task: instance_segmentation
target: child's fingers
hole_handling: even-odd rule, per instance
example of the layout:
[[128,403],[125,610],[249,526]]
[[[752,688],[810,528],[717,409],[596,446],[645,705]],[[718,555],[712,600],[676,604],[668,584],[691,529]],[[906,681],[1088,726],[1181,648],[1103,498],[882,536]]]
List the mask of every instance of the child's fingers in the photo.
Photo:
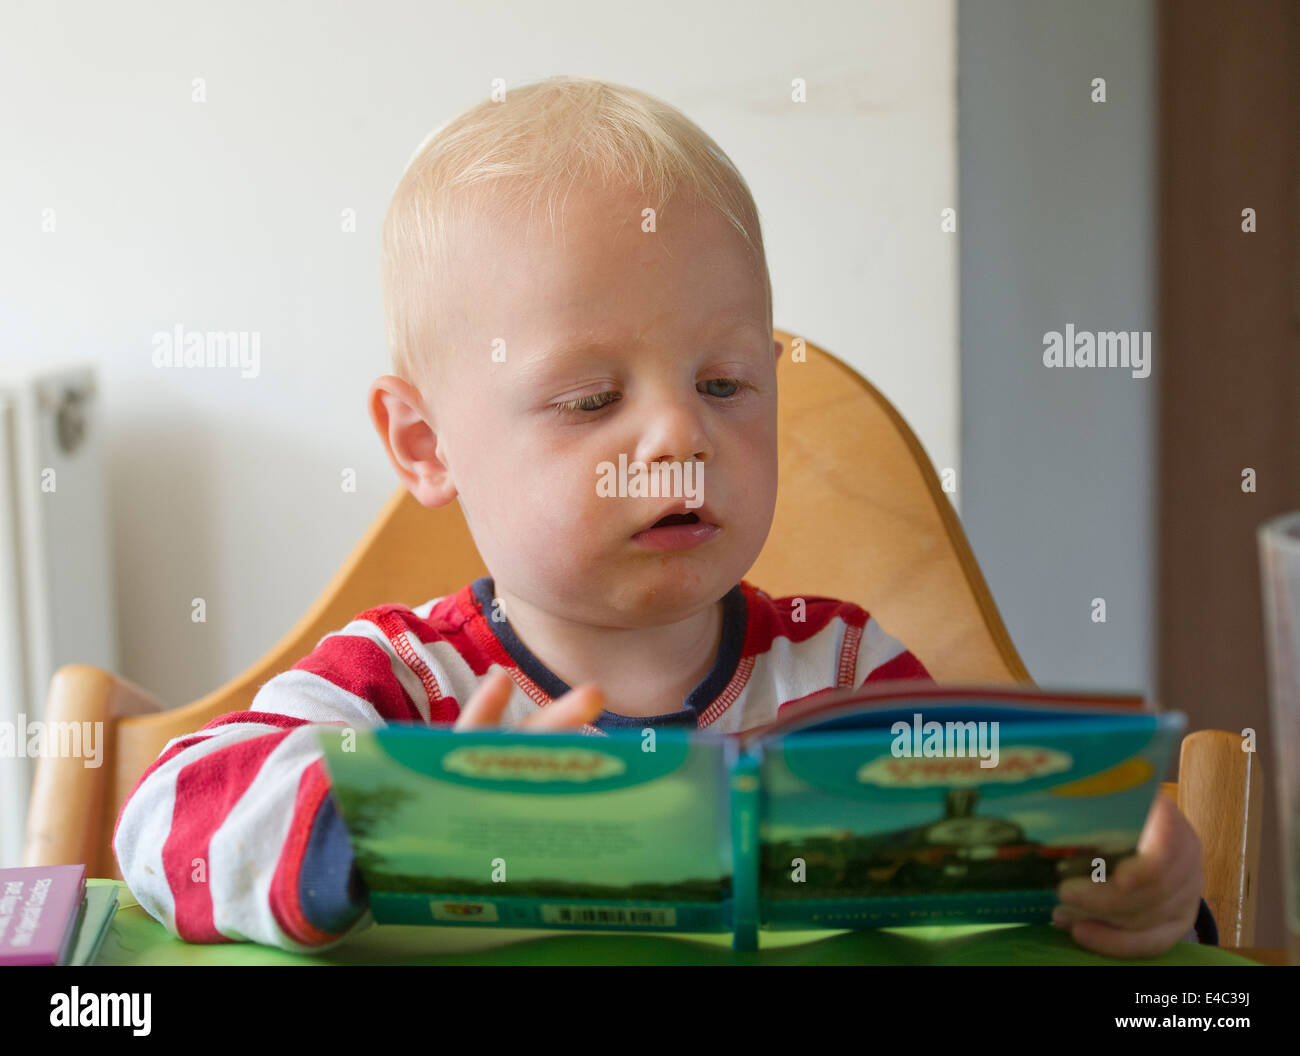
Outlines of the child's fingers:
[[1189,890],[1199,893],[1204,881],[1200,844],[1188,827],[1189,838],[1177,844],[1171,853],[1157,856],[1144,852],[1120,862],[1115,870],[1115,886],[1106,902],[1117,910],[1140,909],[1183,899]]
[[465,708],[454,723],[453,730],[457,731],[497,726],[508,702],[513,682],[504,669],[496,668],[475,690]]
[[1148,897],[1133,903],[1118,902],[1095,908],[1075,902],[1063,902],[1054,910],[1053,921],[1068,925],[1080,920],[1091,919],[1125,930],[1141,931],[1169,923],[1189,922],[1195,919],[1195,910],[1199,906],[1202,883],[1199,874],[1183,874],[1177,889],[1169,890],[1161,886],[1150,888],[1146,891],[1158,891],[1160,896],[1153,901]]
[[1140,836],[1137,848],[1139,852],[1155,851],[1172,843],[1181,830],[1194,833],[1186,819],[1173,800],[1167,796],[1160,794],[1153,801]]
[[1078,921],[1069,928],[1071,936],[1080,946],[1105,956],[1121,958],[1148,958],[1163,954],[1184,938],[1192,924],[1184,922],[1168,922],[1146,930],[1136,931],[1119,928],[1093,920]]
[[1165,871],[1153,872],[1143,868],[1138,858],[1128,858],[1120,862],[1108,882],[1093,882],[1086,878],[1073,878],[1061,884],[1058,890],[1058,898],[1064,908],[1078,910],[1077,915],[1088,915],[1117,920],[1154,912],[1164,906],[1181,904],[1189,891],[1199,891],[1204,880],[1198,862],[1176,861]]
[[1152,910],[1168,903],[1179,904],[1187,888],[1194,887],[1199,891],[1203,879],[1200,843],[1190,825],[1173,804],[1163,797],[1153,807],[1143,831],[1137,853],[1120,861],[1107,882],[1097,883],[1086,877],[1070,878],[1058,887],[1058,897],[1064,905],[1077,907],[1099,916],[1114,914],[1121,917]]
[[603,692],[596,686],[589,684],[577,687],[524,721],[520,726],[530,731],[572,729],[593,721],[602,711],[606,702]]
[[[548,706],[531,715],[516,727],[529,732],[577,728],[595,719],[605,706],[604,694],[592,684],[576,688]],[[491,672],[475,690],[453,727],[454,731],[499,727],[513,688],[513,681],[503,669],[497,668]]]

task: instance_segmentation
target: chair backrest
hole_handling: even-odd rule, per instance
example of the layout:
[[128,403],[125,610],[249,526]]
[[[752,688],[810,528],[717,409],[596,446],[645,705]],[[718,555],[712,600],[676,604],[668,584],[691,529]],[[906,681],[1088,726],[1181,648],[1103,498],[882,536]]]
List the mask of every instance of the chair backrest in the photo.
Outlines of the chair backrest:
[[[802,592],[857,601],[916,655],[938,681],[1031,682],[1030,677],[1005,628],[958,519],[921,444],[891,403],[856,371],[809,341],[777,330],[786,350],[778,370],[779,438],[779,478],[777,508],[768,541],[747,579],[774,597]],[[806,361],[792,361],[796,340],[806,352]]]
[[[772,595],[832,596],[858,602],[913,651],[939,681],[1027,682],[1031,680],[1004,627],[959,522],[919,441],[887,399],[852,369],[806,339],[779,330],[774,334],[786,347],[778,368],[779,488],[773,527],[760,557],[745,578]],[[113,721],[116,747],[103,796],[104,809],[92,865],[98,875],[117,875],[110,844],[114,819],[137,780],[170,739],[192,732],[220,714],[247,709],[261,684],[308,653],[324,635],[345,625],[359,612],[388,601],[414,605],[454,592],[486,571],[457,503],[430,511],[399,487],[316,601],[287,635],[239,677],[187,706],[149,715],[129,715]]]

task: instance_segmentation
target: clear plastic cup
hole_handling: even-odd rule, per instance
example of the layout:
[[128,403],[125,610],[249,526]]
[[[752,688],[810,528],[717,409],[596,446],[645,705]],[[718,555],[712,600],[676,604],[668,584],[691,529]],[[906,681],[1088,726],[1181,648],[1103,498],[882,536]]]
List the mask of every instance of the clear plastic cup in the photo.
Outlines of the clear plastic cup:
[[1266,654],[1268,658],[1273,751],[1273,780],[1281,824],[1285,919],[1289,964],[1300,965],[1300,510],[1270,519],[1259,526],[1257,535],[1260,559]]

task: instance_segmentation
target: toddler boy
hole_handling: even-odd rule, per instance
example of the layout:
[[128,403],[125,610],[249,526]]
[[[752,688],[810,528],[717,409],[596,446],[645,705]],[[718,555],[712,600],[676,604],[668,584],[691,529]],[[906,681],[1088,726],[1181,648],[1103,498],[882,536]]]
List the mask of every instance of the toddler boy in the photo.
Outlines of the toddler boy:
[[[249,711],[220,716],[195,734],[172,741],[137,784],[119,816],[113,845],[125,879],[142,906],[182,939],[198,942],[248,940],[300,951],[326,948],[368,921],[365,894],[310,725],[325,721],[369,729],[395,721],[535,729],[673,726],[731,732],[772,721],[782,706],[830,689],[884,679],[928,678],[923,665],[855,603],[826,598],[773,599],[743,578],[762,550],[774,515],[777,481],[777,397],[771,290],[756,207],[742,177],[714,142],[678,111],[640,92],[596,81],[557,77],[474,107],[434,133],[413,157],[394,194],[384,228],[384,306],[395,373],[374,382],[368,409],[398,475],[419,502],[433,508],[457,499],[490,575],[413,609],[390,603],[363,613],[260,689]],[[1198,912],[1200,847],[1182,815],[1157,806],[1148,825],[1146,850],[1117,868],[1113,883],[1079,889],[1077,941],[1123,957],[1162,952],[1185,935]],[[673,497],[612,496],[595,483],[623,455],[628,466],[676,467],[702,488]]]

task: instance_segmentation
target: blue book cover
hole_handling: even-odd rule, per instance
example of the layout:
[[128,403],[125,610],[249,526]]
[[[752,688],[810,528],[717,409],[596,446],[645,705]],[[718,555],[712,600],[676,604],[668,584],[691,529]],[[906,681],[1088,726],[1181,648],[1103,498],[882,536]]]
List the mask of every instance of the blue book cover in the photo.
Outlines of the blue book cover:
[[979,687],[903,682],[823,693],[784,710],[778,722],[734,736],[647,727],[598,736],[395,724],[372,730],[316,727],[376,922],[532,928],[733,933],[736,949],[755,949],[761,928],[850,929],[929,923],[988,923],[1048,920],[1059,881],[1078,874],[1103,883],[1120,858],[1132,853],[1186,719],[1178,712],[1155,712],[1134,696],[1049,692],[1031,687]]

